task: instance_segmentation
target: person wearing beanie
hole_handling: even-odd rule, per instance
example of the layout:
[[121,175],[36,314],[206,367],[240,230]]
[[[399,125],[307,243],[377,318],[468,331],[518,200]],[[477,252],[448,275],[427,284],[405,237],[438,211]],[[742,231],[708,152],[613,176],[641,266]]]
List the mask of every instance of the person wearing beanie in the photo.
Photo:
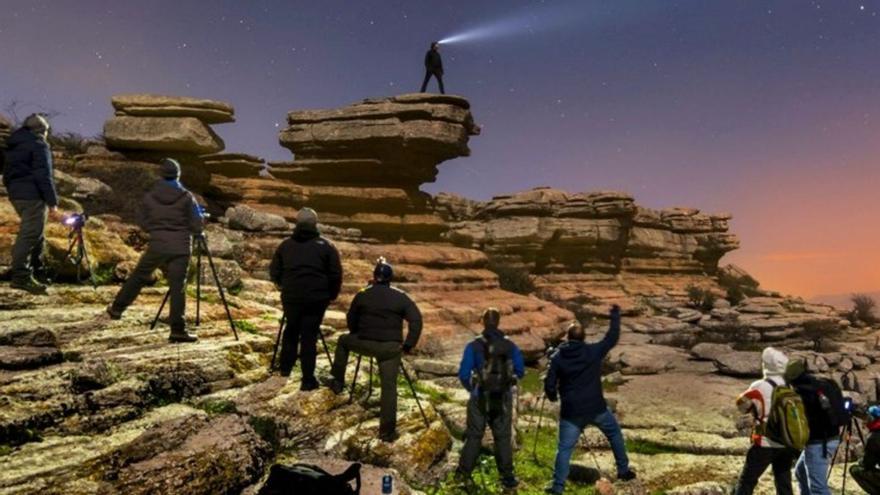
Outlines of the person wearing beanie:
[[874,405],[868,408],[868,421],[867,423],[868,435],[866,442],[864,455],[861,461],[850,468],[850,474],[863,490],[870,494],[880,494],[880,406]]
[[152,281],[154,270],[162,267],[169,285],[170,303],[170,329],[169,342],[194,342],[198,337],[187,332],[185,322],[185,287],[192,249],[192,237],[202,235],[204,227],[204,219],[201,209],[193,195],[180,182],[180,165],[175,159],[167,158],[160,163],[158,172],[161,177],[144,197],[138,223],[149,235],[149,244],[137,265],[106,311],[111,319],[120,319],[123,313],[135,300],[143,287]]
[[[374,280],[354,297],[347,314],[348,333],[339,337],[331,373],[331,389],[338,394],[342,392],[349,353],[353,351],[362,355],[376,358],[378,362],[381,389],[379,439],[391,443],[397,438],[396,427],[397,397],[397,378],[401,362],[401,352],[408,353],[416,347],[422,328],[422,318],[419,308],[405,292],[391,285],[393,278],[393,267],[383,258],[379,258],[374,269]],[[403,335],[403,321],[407,321],[409,330],[405,339]]]
[[752,445],[747,453],[744,465],[734,491],[734,495],[749,495],[753,493],[760,477],[768,467],[772,466],[776,491],[780,495],[792,495],[792,487],[791,470],[798,453],[780,443],[774,441],[763,434],[771,411],[773,391],[776,387],[787,385],[784,376],[789,359],[780,351],[769,346],[762,351],[762,359],[763,379],[752,383],[749,388],[737,398],[736,404],[740,412],[752,415],[755,425],[751,439]]
[[26,118],[23,125],[8,137],[4,159],[3,180],[10,201],[20,219],[20,227],[12,249],[10,272],[12,278],[11,287],[35,294],[46,294],[46,286],[34,279],[34,274],[42,265],[41,258],[45,241],[44,232],[48,219],[59,219],[58,197],[53,176],[53,159],[48,139],[49,123],[42,115],[34,114]]
[[333,243],[321,236],[317,226],[318,220],[316,212],[310,208],[302,208],[297,215],[295,228],[291,236],[279,245],[273,257],[269,270],[271,279],[281,291],[281,297],[286,323],[283,333],[280,360],[280,374],[288,378],[298,358],[301,358],[301,390],[306,391],[317,389],[319,384],[315,376],[318,337],[325,312],[330,303],[336,299],[341,289],[343,274],[339,253]]

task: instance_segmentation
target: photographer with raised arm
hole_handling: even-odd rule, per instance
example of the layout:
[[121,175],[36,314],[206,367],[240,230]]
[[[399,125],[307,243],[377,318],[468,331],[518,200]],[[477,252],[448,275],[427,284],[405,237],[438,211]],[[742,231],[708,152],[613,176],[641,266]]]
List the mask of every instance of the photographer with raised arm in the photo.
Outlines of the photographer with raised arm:
[[106,310],[111,319],[120,319],[123,313],[135,300],[143,287],[151,281],[153,273],[157,268],[163,268],[169,285],[170,307],[170,342],[193,342],[197,340],[196,336],[187,332],[185,322],[185,288],[192,250],[192,236],[202,235],[204,227],[204,216],[195,198],[180,182],[180,165],[175,159],[167,158],[160,163],[161,178],[144,197],[138,224],[150,235],[149,245],[134,270],[118,293],[114,301]]
[[570,459],[582,431],[589,425],[595,425],[608,440],[614,455],[619,480],[628,481],[635,479],[636,475],[630,468],[623,435],[614,413],[609,409],[603,394],[601,378],[602,362],[611,349],[618,343],[620,335],[620,308],[616,305],[611,308],[609,330],[598,343],[585,343],[585,329],[578,323],[572,323],[567,330],[567,341],[559,346],[550,359],[550,364],[544,384],[545,394],[551,402],[561,399],[559,427],[559,442],[556,456],[553,483],[545,489],[547,493],[559,494],[563,492],[570,468]]
[[321,236],[317,226],[318,220],[317,214],[312,208],[303,208],[297,213],[296,225],[291,237],[282,242],[275,252],[269,269],[271,279],[280,289],[286,324],[283,332],[280,362],[280,375],[288,378],[299,356],[301,360],[301,391],[316,390],[320,386],[314,374],[317,354],[317,343],[323,318],[329,304],[336,299],[341,289],[343,275],[339,254],[333,243]]
[[58,200],[53,175],[53,164],[50,146],[47,141],[49,129],[49,122],[42,115],[34,114],[26,118],[21,128],[12,133],[7,140],[6,146],[3,175],[3,182],[10,200],[21,221],[19,231],[13,246],[10,271],[12,279],[11,287],[35,294],[46,294],[46,286],[34,279],[34,271],[42,266],[41,257],[43,251],[45,226],[48,218],[59,219],[60,215],[58,211]]

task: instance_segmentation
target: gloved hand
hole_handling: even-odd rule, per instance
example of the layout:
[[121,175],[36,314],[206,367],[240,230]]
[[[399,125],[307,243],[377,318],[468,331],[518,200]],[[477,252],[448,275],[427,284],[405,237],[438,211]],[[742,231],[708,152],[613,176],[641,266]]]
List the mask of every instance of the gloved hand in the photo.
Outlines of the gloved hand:
[[556,402],[558,399],[558,397],[556,393],[551,394],[547,393],[546,395],[548,400],[551,402]]

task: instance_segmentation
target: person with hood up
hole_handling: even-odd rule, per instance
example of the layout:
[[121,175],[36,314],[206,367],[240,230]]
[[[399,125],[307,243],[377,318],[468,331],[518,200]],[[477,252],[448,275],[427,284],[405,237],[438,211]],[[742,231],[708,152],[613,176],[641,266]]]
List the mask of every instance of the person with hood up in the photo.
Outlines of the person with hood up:
[[861,488],[871,495],[880,494],[880,406],[874,405],[868,408],[868,420],[867,427],[869,432],[866,442],[864,455],[860,463],[853,465],[850,469],[850,473]]
[[445,94],[444,86],[442,77],[444,73],[442,61],[442,58],[439,51],[439,42],[431,42],[430,48],[425,56],[424,63],[426,72],[420,92],[424,93],[432,76],[436,78],[438,83],[439,89],[441,94]]
[[747,390],[738,397],[736,403],[739,410],[744,414],[750,413],[756,423],[751,437],[752,445],[747,453],[744,465],[734,491],[734,495],[749,495],[753,493],[760,477],[768,467],[772,466],[776,491],[780,495],[792,495],[792,483],[791,474],[793,465],[798,453],[782,444],[774,441],[764,435],[771,409],[773,392],[775,388],[786,384],[784,377],[788,359],[783,353],[769,346],[762,354],[763,379],[753,382]]
[[51,150],[48,141],[49,123],[42,115],[34,114],[27,117],[22,126],[7,138],[3,172],[3,183],[13,207],[20,218],[20,226],[12,251],[10,273],[12,278],[11,287],[35,294],[46,294],[46,286],[38,282],[34,277],[34,270],[42,267],[41,259],[44,243],[44,231],[48,218],[58,219],[58,200],[53,175],[53,163]]
[[[374,268],[373,281],[353,298],[347,314],[348,333],[339,337],[332,365],[330,389],[336,394],[342,393],[349,353],[353,351],[362,355],[377,358],[380,382],[380,414],[379,437],[381,441],[392,442],[398,438],[396,430],[397,404],[397,379],[401,364],[401,353],[410,353],[417,345],[423,326],[421,313],[414,301],[403,291],[391,285],[393,278],[393,267],[383,258],[379,258]],[[403,332],[403,321],[408,323],[408,333],[404,339]]]
[[502,484],[507,489],[512,489],[519,485],[514,473],[512,439],[513,387],[525,374],[524,359],[520,349],[499,330],[501,315],[497,308],[487,308],[481,318],[484,328],[483,333],[465,347],[458,374],[460,382],[470,394],[467,409],[467,419],[464,445],[462,449],[457,475],[467,480],[475,467],[479,454],[485,429],[488,424],[492,431],[495,460]]
[[134,270],[118,293],[115,299],[106,311],[111,319],[119,320],[126,309],[134,302],[143,287],[151,281],[155,270],[160,267],[164,269],[169,288],[170,300],[170,342],[195,342],[197,337],[187,332],[185,322],[185,296],[186,280],[192,249],[192,236],[202,236],[204,225],[204,218],[196,199],[180,182],[180,165],[175,159],[167,158],[160,163],[160,179],[144,197],[138,223],[149,235],[149,244]]
[[333,243],[321,236],[317,226],[318,220],[317,214],[312,208],[303,208],[297,213],[296,226],[291,237],[282,242],[276,250],[269,269],[272,281],[280,288],[286,323],[282,339],[280,370],[281,376],[288,377],[296,363],[297,357],[301,357],[301,367],[302,371],[301,390],[306,391],[317,389],[320,385],[315,377],[318,337],[325,312],[330,303],[336,299],[341,289],[343,273],[339,254]]
[[569,473],[571,456],[581,433],[589,424],[599,428],[608,440],[614,455],[619,480],[628,481],[635,479],[636,475],[630,468],[623,435],[615,416],[608,407],[603,394],[601,379],[602,361],[620,339],[620,307],[614,304],[609,313],[610,322],[608,333],[597,343],[585,343],[585,330],[577,323],[572,323],[567,330],[568,339],[552,354],[548,371],[544,383],[544,391],[551,403],[561,398],[558,444],[552,485],[547,488],[547,493],[562,494]]

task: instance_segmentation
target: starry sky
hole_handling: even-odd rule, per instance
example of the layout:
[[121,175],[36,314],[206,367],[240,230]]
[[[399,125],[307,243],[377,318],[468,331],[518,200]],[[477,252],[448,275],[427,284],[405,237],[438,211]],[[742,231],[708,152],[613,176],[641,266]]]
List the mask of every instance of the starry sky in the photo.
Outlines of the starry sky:
[[533,1],[415,0],[230,1],[0,0],[0,109],[17,100],[19,111],[54,110],[54,127],[94,136],[112,112],[108,98],[116,92],[150,92],[214,98],[234,103],[238,122],[215,127],[231,151],[249,152],[271,160],[289,159],[290,154],[276,143],[288,110],[340,106],[364,98],[416,91],[423,75],[422,58],[429,41],[461,33],[489,31],[489,35],[443,47],[447,91],[468,97],[484,133],[471,141],[472,156],[442,164],[438,182],[424,187],[429,192],[448,191],[479,199],[544,184],[571,190],[617,189],[631,192],[639,203],[650,207],[691,206],[734,214],[733,229],[742,239],[742,248],[724,259],[749,269],[766,287],[805,296],[880,289],[880,163],[880,14],[880,1],[749,0],[561,0]]

